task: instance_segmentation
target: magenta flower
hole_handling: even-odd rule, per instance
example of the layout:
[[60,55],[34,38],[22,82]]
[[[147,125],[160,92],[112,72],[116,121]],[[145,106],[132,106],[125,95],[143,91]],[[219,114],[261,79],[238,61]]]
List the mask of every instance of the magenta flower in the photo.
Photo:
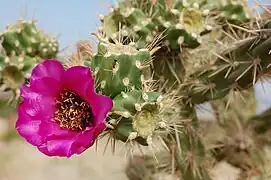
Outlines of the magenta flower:
[[80,154],[93,145],[97,136],[107,127],[104,123],[108,112],[112,109],[113,102],[109,97],[97,94],[95,90],[93,77],[89,68],[81,66],[77,66],[65,69],[59,61],[55,60],[46,60],[34,68],[30,80],[30,86],[23,85],[21,88],[21,95],[23,102],[19,105],[18,114],[18,119],[16,124],[16,128],[20,135],[26,139],[31,144],[37,147],[43,153],[49,156],[54,156],[69,157],[75,154]]

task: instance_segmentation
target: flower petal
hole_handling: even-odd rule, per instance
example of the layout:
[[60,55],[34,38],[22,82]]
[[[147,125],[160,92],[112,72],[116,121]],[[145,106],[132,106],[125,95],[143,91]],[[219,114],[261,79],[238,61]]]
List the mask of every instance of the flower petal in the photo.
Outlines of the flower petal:
[[39,134],[39,127],[41,122],[40,120],[36,120],[31,117],[25,113],[22,105],[19,106],[18,119],[16,123],[16,128],[19,134],[23,137],[31,144],[35,146],[41,144],[43,138]]
[[75,142],[72,146],[71,149],[71,153],[76,154],[80,154],[93,145],[98,136],[106,127],[107,126],[103,123],[98,125],[97,126],[92,128],[89,130],[82,133],[81,135],[77,136],[77,138]]
[[77,132],[69,130],[70,129],[64,129],[60,127],[58,123],[51,121],[43,121],[41,124],[40,130],[39,132],[42,136],[46,137],[47,140],[57,139],[64,138],[73,138],[77,136],[78,134]]
[[107,116],[107,113],[112,110],[113,105],[113,101],[110,97],[102,95],[96,94],[95,92],[91,92],[91,89],[90,92],[88,91],[89,92],[88,95],[89,98],[87,100],[88,103],[91,107],[93,114],[95,118],[95,123],[99,124],[102,123],[103,123]]
[[45,61],[35,67],[32,72],[30,80],[30,85],[34,81],[41,78],[48,77],[54,78],[56,80],[61,81],[62,76],[65,72],[65,70],[62,64],[57,60],[45,60]]
[[23,101],[24,107],[24,111],[30,116],[34,117],[38,119],[44,120],[48,120],[52,118],[53,117],[56,110],[56,105],[55,100],[51,97],[40,95],[37,96],[33,98],[24,99]]
[[71,147],[74,142],[74,139],[66,139],[62,138],[60,139],[56,139],[45,141],[47,142],[43,144],[38,147],[39,150],[46,155],[51,156],[69,157],[72,155],[71,151]]
[[58,96],[63,88],[62,89],[62,84],[58,81],[52,78],[46,77],[45,78],[37,79],[36,80],[32,82],[31,87],[32,90],[39,93],[40,94],[47,96],[54,97],[54,98]]
[[63,83],[65,87],[73,91],[83,99],[86,100],[87,96],[86,95],[88,89],[90,89],[94,90],[94,80],[91,73],[90,69],[87,67],[79,66],[75,66],[68,69],[67,70],[63,78]]
[[38,93],[34,92],[30,87],[23,84],[20,89],[20,96],[24,98],[26,98],[38,96]]

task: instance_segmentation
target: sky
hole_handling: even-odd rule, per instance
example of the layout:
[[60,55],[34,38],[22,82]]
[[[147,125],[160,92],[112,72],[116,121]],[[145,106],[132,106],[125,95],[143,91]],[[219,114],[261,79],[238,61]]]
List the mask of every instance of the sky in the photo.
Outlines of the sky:
[[[25,19],[29,19],[34,18],[38,20],[38,27],[42,28],[46,32],[51,34],[57,36],[60,43],[60,47],[63,48],[67,46],[74,46],[77,41],[82,40],[92,40],[93,38],[90,34],[91,32],[95,32],[100,23],[98,16],[100,14],[107,14],[109,9],[110,5],[115,4],[117,0],[82,0],[78,1],[72,0],[1,0],[0,13],[0,32],[5,29],[5,26],[10,23],[14,23],[21,17]],[[271,105],[271,85],[267,83],[264,84],[264,89],[259,82],[256,86],[258,105],[258,112],[263,111]],[[258,0],[262,4],[271,4],[271,0]],[[254,5],[253,0],[249,0],[249,5]]]

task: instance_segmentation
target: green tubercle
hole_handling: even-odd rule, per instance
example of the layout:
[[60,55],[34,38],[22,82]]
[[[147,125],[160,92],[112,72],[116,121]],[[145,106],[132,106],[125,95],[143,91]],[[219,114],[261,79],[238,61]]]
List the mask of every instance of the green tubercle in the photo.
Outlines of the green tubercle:
[[148,68],[149,64],[151,60],[151,56],[150,52],[146,49],[142,49],[138,50],[131,44],[127,45],[123,45],[119,43],[114,44],[109,42],[101,42],[98,47],[98,51],[91,61],[85,61],[86,65],[91,67],[93,73],[95,77],[97,91],[109,96],[113,98],[117,95],[124,91],[128,91],[132,89],[141,89],[142,85],[141,77],[145,68]]

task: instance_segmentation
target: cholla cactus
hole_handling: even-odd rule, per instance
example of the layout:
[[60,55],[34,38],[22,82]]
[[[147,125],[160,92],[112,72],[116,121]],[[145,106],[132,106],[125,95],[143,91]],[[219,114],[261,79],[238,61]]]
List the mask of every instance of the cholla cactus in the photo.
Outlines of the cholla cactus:
[[36,26],[34,20],[30,21],[26,21],[21,19],[16,23],[7,26],[5,31],[0,35],[1,43],[2,50],[0,56],[0,81],[1,91],[7,91],[12,90],[17,97],[18,93],[18,90],[21,85],[26,82],[29,77],[34,66],[36,65],[44,59],[49,58],[56,58],[58,51],[58,43],[55,38],[49,36],[45,34],[40,30]]
[[7,26],[5,31],[1,34],[0,38],[2,39],[2,47],[5,49],[6,55],[10,56],[11,55],[24,55],[28,56],[33,57],[37,56],[43,58],[51,58],[56,57],[56,55],[58,51],[58,44],[55,38],[50,37],[37,28],[35,24],[35,21],[28,21],[20,20],[15,24],[9,25]]
[[[263,172],[264,149],[269,145],[268,130],[270,130],[269,111],[257,116],[253,85],[261,78],[270,71],[271,56],[270,51],[271,37],[269,32],[271,28],[270,22],[264,17],[260,20],[250,14],[248,8],[240,1],[226,1],[218,2],[195,0],[149,1],[135,0],[118,3],[107,16],[101,15],[103,37],[95,34],[99,41],[97,50],[94,54],[89,45],[81,40],[78,44],[77,54],[73,55],[67,63],[61,63],[55,60],[42,61],[33,71],[28,85],[21,86],[21,93],[24,100],[18,111],[19,116],[16,127],[20,135],[46,155],[53,156],[69,157],[75,154],[80,154],[93,145],[98,136],[104,137],[107,135],[113,142],[119,140],[129,147],[126,154],[134,155],[136,147],[147,147],[152,151],[153,162],[148,155],[144,163],[139,177],[129,172],[136,167],[126,168],[130,178],[152,179],[157,170],[173,174],[180,179],[203,180],[213,179],[209,172],[213,165],[223,159],[229,163],[242,169],[244,177],[252,171]],[[3,82],[16,90],[19,86],[13,86],[6,82],[23,83],[35,63],[42,59],[56,57],[57,44],[41,35],[32,24],[21,21],[17,26],[10,28],[2,36],[4,37],[2,45],[6,52],[1,59]],[[209,143],[202,134],[201,122],[197,116],[196,109],[198,104],[210,102],[215,113],[218,125],[225,132],[224,137]],[[161,144],[162,148],[157,152],[155,148]],[[222,144],[222,148],[216,147]],[[13,79],[9,80],[11,74]]]
[[[171,119],[177,112],[174,103],[177,103],[173,96],[165,95],[157,90],[153,89],[153,83],[149,74],[150,68],[150,64],[154,50],[148,49],[136,49],[133,43],[126,45],[124,45],[120,42],[115,41],[115,43],[110,42],[105,39],[99,38],[98,51],[91,59],[85,58],[85,64],[91,68],[95,78],[96,90],[100,93],[109,96],[113,99],[114,105],[110,113],[108,124],[108,128],[105,132],[105,134],[110,134],[123,142],[134,141],[142,145],[151,145],[155,135],[162,136],[164,135],[172,123]],[[166,131],[161,133],[161,129]]]
[[[109,14],[100,16],[102,25],[99,29],[109,40],[117,38],[121,39],[125,37],[125,43],[135,42],[137,49],[159,44],[160,48],[155,53],[150,66],[155,78],[158,82],[155,87],[162,89],[163,93],[175,91],[178,99],[179,117],[190,119],[192,123],[183,123],[181,129],[177,128],[176,133],[172,136],[163,136],[164,140],[174,156],[176,163],[176,172],[180,172],[181,179],[206,179],[210,178],[203,163],[211,155],[219,161],[221,156],[230,163],[241,168],[246,172],[260,166],[260,156],[255,160],[253,156],[262,149],[265,145],[259,132],[251,129],[256,122],[249,119],[256,114],[254,93],[251,89],[255,83],[269,71],[270,57],[270,32],[265,29],[270,29],[270,22],[263,18],[260,22],[251,12],[247,5],[242,1],[177,1],[135,1],[119,2],[116,6],[112,7]],[[219,125],[227,132],[223,141],[224,149],[216,150],[218,154],[205,154],[205,148],[197,134],[199,121],[196,116],[195,110],[196,106],[209,101],[216,112]],[[243,106],[243,98],[238,98],[234,104],[230,100],[235,97],[231,95],[248,90],[248,99],[252,100],[250,106]],[[131,128],[134,124],[132,120],[129,126],[124,126],[122,131],[126,133],[125,142],[128,135],[127,131],[132,132]],[[131,107],[131,104],[138,105],[130,99],[122,103],[122,99],[119,103],[123,106]],[[238,156],[246,158],[248,162],[238,161]],[[250,113],[242,113],[246,107]],[[222,141],[215,141],[215,146]],[[121,107],[123,112],[128,109]],[[137,112],[130,117],[136,117]],[[236,151],[241,149],[241,155]]]

